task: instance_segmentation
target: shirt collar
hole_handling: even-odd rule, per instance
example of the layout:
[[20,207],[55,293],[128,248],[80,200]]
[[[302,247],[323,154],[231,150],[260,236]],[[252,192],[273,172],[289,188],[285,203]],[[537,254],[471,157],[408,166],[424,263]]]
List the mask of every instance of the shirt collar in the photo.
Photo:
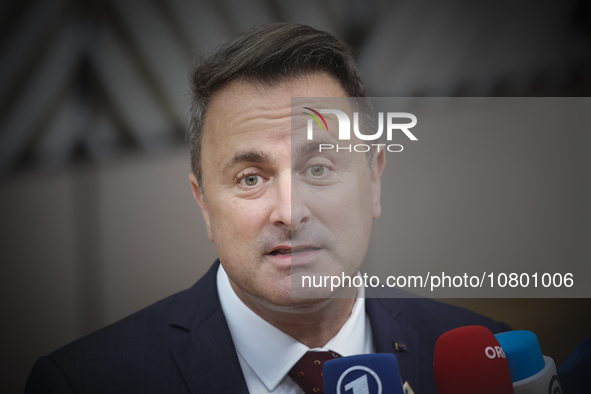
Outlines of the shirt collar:
[[217,275],[217,287],[222,308],[228,324],[237,353],[241,356],[269,391],[274,391],[296,362],[309,350],[329,350],[334,351],[344,356],[369,353],[373,352],[369,323],[365,315],[364,289],[360,287],[360,296],[356,301],[351,315],[338,333],[323,348],[311,349],[267,322],[255,313],[238,298],[230,284],[228,276],[220,264]]

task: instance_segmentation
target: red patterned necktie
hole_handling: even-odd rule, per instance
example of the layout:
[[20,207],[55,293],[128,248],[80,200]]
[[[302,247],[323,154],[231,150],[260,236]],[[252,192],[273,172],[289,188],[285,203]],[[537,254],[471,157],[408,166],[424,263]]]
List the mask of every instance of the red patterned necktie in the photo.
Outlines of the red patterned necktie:
[[337,353],[329,351],[308,351],[294,366],[289,372],[288,374],[303,390],[305,394],[315,394],[324,393],[322,370],[324,362],[341,356]]

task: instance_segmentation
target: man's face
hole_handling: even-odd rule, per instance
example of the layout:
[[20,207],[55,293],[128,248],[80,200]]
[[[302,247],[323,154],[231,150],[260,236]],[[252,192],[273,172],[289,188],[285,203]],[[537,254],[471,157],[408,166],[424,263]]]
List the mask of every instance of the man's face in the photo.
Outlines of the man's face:
[[[369,167],[365,153],[318,153],[318,149],[312,150],[298,149],[306,143],[304,126],[292,136],[292,97],[346,97],[345,93],[336,80],[319,72],[273,87],[265,87],[234,80],[215,93],[210,102],[204,128],[201,163],[205,197],[201,193],[192,174],[191,179],[194,195],[203,212],[210,240],[214,242],[220,260],[235,291],[241,299],[257,300],[271,306],[286,307],[309,304],[310,300],[292,299],[292,274],[297,267],[305,271],[355,275],[367,252],[372,220],[380,214],[380,178],[385,159],[383,154],[374,160],[373,169]],[[301,108],[293,113],[302,114]]]

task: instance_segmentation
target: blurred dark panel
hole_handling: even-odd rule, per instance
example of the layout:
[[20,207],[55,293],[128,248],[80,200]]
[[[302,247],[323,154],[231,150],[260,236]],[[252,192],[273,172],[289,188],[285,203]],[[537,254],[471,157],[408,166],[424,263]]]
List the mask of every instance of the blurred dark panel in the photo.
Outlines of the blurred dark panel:
[[[130,149],[148,152],[165,149],[184,143],[186,86],[185,71],[199,55],[224,39],[254,24],[282,20],[311,24],[340,36],[356,48],[360,65],[371,95],[388,96],[587,96],[591,90],[591,29],[590,2],[583,0],[514,2],[507,0],[476,2],[457,0],[441,3],[425,1],[343,0],[306,1],[295,3],[284,0],[258,0],[243,2],[233,0],[193,2],[188,0],[114,1],[28,1],[8,1],[4,6],[0,51],[6,55],[0,63],[0,76],[3,82],[0,109],[0,172],[6,176],[25,168],[41,168],[51,164],[46,157],[51,157],[54,163],[72,163],[80,159],[94,161],[119,156]],[[38,146],[51,131],[51,120],[66,104],[65,93],[80,86],[85,90],[85,95],[75,94],[92,127],[98,123],[97,116],[106,116],[108,125],[93,131],[72,129],[60,142],[69,146],[88,139],[85,135],[96,134],[86,155],[58,146],[57,138],[51,137],[56,154],[43,155]],[[50,85],[51,74],[41,73],[65,33],[72,36],[74,72],[48,95],[31,98],[35,91]],[[32,124],[21,119],[32,104],[44,108]],[[142,114],[150,114],[152,126],[140,121]],[[128,68],[134,77],[118,70],[122,67]],[[89,152],[102,152],[100,157]],[[126,91],[123,101],[118,98]]]

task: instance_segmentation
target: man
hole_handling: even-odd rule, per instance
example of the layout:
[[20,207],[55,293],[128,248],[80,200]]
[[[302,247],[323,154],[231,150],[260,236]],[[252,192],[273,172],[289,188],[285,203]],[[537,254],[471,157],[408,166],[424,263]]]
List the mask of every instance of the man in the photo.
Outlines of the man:
[[[30,376],[26,392],[116,393],[293,393],[318,392],[319,387],[308,387],[298,377],[299,360],[326,350],[336,357],[377,352],[396,353],[403,378],[418,393],[435,392],[432,362],[436,339],[445,331],[460,326],[479,323],[499,332],[506,327],[470,312],[425,299],[365,299],[353,289],[343,288],[331,292],[326,288],[308,296],[293,297],[296,271],[355,274],[366,256],[372,220],[380,215],[380,183],[386,160],[385,151],[356,154],[320,154],[308,145],[299,130],[306,115],[293,116],[291,97],[366,97],[348,46],[331,35],[303,25],[271,24],[252,29],[226,44],[198,66],[192,76],[192,120],[190,134],[192,173],[190,177],[193,194],[202,211],[210,240],[214,243],[220,260],[190,289],[170,297],[38,360]],[[319,103],[313,99],[302,99],[311,106]]]

